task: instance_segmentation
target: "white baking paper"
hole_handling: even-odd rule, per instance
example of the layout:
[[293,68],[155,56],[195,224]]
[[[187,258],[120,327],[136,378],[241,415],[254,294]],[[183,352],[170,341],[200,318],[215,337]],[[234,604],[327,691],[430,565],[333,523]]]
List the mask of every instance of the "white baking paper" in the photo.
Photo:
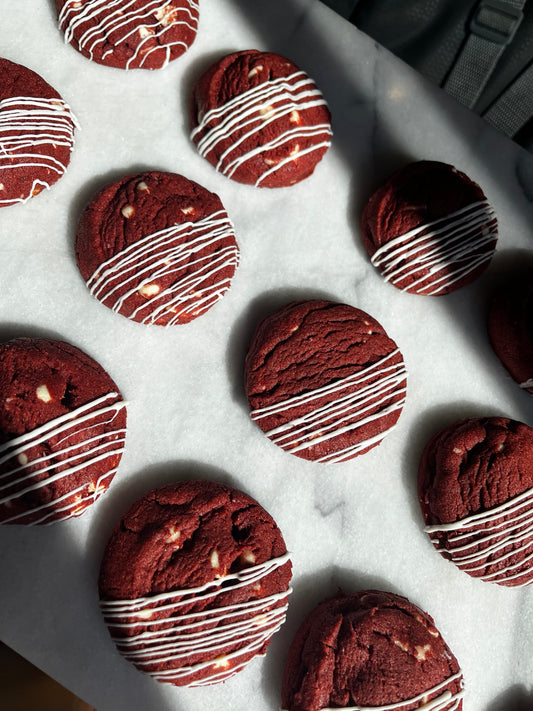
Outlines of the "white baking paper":
[[[202,0],[198,38],[187,54],[161,71],[127,73],[93,64],[65,43],[56,26],[53,0],[2,0],[0,55],[38,71],[72,107],[81,125],[68,172],[52,189],[23,205],[0,210],[0,337],[43,335],[66,339],[96,358],[110,373],[129,402],[126,451],[111,490],[81,518],[44,528],[0,527],[0,638],[100,711],[265,711],[279,708],[282,668],[294,631],[314,605],[338,589],[381,588],[401,593],[430,613],[461,664],[466,681],[465,711],[500,711],[514,699],[525,699],[533,709],[533,589],[507,589],[472,579],[439,556],[424,533],[416,496],[417,459],[428,437],[448,422],[470,415],[501,414],[533,424],[533,399],[511,381],[490,348],[485,331],[486,297],[492,282],[513,262],[521,263],[532,246],[533,157],[494,131],[316,0]],[[294,580],[287,621],[264,656],[221,686],[180,690],[143,675],[117,654],[99,612],[96,580],[103,547],[116,520],[135,498],[155,486],[186,477],[208,477],[233,484],[255,497],[277,520],[293,558]],[[347,463],[327,467],[298,459],[275,447],[250,420],[241,381],[245,346],[258,319],[287,300],[319,297],[345,302],[366,310],[382,323],[403,352],[409,373],[407,402],[397,427],[378,448]],[[73,252],[74,225],[84,204],[100,186],[124,174],[148,168],[181,173],[220,195],[234,223],[242,257],[231,288],[215,308],[189,325],[165,329],[138,325],[109,311],[90,296],[76,268]],[[215,59],[229,52],[249,48],[272,50],[288,56],[314,77],[330,104],[335,135],[332,148],[309,180],[282,190],[256,189],[229,181],[197,154],[188,137],[189,92],[197,76]],[[481,184],[500,219],[498,254],[480,281],[445,298],[405,295],[383,281],[370,264],[360,242],[359,215],[366,198],[391,171],[412,160],[427,158],[451,162]]]

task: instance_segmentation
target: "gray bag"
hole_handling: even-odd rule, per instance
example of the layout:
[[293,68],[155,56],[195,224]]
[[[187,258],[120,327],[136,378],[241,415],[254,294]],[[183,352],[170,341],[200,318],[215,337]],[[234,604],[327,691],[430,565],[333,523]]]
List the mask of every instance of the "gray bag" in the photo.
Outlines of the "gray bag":
[[484,118],[491,124],[533,152],[533,0],[456,0],[323,0],[345,16],[356,26]]

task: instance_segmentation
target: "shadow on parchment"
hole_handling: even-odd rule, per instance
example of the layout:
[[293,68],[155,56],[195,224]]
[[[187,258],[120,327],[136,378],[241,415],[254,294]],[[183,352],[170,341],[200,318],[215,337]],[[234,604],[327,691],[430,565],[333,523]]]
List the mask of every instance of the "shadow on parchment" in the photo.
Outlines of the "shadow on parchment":
[[532,711],[533,707],[533,687],[528,689],[523,685],[515,685],[501,694],[487,707],[486,711]]

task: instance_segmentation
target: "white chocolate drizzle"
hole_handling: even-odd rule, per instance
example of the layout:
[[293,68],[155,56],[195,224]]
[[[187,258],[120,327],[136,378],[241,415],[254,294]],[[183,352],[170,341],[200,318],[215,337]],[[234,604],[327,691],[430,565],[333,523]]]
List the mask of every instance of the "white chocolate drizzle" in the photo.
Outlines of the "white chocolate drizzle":
[[[115,401],[120,394],[111,392],[52,420],[33,430],[10,440],[0,445],[0,505],[7,507],[22,496],[47,486],[100,462],[110,459],[116,460],[123,454],[126,429],[114,428],[104,431],[98,431],[111,424],[119,411],[127,405],[125,401]],[[80,514],[105,491],[118,465],[101,475],[94,485],[94,491],[90,491],[89,481],[46,503],[39,505],[7,518],[3,518],[2,523],[14,523],[30,515],[39,514],[39,518],[32,521],[31,525],[61,520]],[[48,448],[50,453],[32,457],[32,449],[37,446]],[[77,443],[72,442],[73,438],[81,438]],[[68,444],[60,446],[68,439]]]
[[[196,144],[200,155],[207,158],[211,152],[217,153],[218,145],[228,139],[232,142],[221,154],[216,165],[216,170],[231,178],[237,169],[253,157],[278,148],[296,139],[323,138],[303,149],[281,160],[269,168],[266,162],[264,171],[254,185],[259,186],[267,177],[288,163],[316,150],[329,148],[332,132],[329,122],[309,126],[297,125],[282,132],[270,141],[262,142],[259,137],[264,128],[295,111],[300,113],[306,110],[327,105],[321,93],[308,76],[302,70],[288,76],[263,82],[235,97],[221,106],[206,112],[191,133],[191,138]],[[234,152],[252,136],[258,146],[235,157]],[[238,138],[232,139],[236,132],[243,133]],[[269,109],[264,111],[265,105]]]
[[[150,55],[164,48],[165,58],[159,68],[165,67],[171,61],[173,48],[178,46],[182,47],[181,53],[188,49],[188,44],[182,40],[170,41],[165,34],[172,28],[183,26],[196,33],[198,24],[199,5],[197,0],[188,0],[187,5],[175,5],[173,0],[146,0],[140,8],[138,0],[67,0],[58,17],[59,27],[64,33],[66,43],[72,42],[77,32],[82,31],[76,40],[79,46],[92,60],[96,49],[107,44],[113,45],[101,54],[104,60],[113,53],[114,47],[129,41],[133,46],[137,42],[134,54],[126,62],[125,69],[129,69],[133,66],[142,68]],[[147,46],[151,41],[154,46]]]
[[[160,670],[142,669],[159,681],[175,682],[202,671],[202,679],[188,682],[188,686],[202,686],[225,680],[245,666],[249,660],[241,658],[258,651],[282,625],[285,619],[291,589],[269,596],[182,614],[181,608],[200,602],[211,605],[218,596],[235,590],[259,585],[262,579],[288,562],[291,558],[286,554],[235,573],[230,573],[198,587],[178,590],[130,600],[103,600],[100,604],[105,621],[110,628],[127,632],[127,636],[112,635],[113,640],[124,657],[140,668],[164,664],[171,667]],[[189,664],[184,661],[197,654],[210,655],[207,661]],[[229,653],[221,652],[228,647],[239,645]],[[149,619],[163,612],[163,617]],[[146,629],[136,633],[138,626]]]
[[[433,222],[418,227],[389,241],[376,250],[371,259],[372,264],[380,270],[384,279],[402,290],[407,290],[426,295],[438,295],[492,258],[493,249],[489,248],[497,236],[497,227],[494,212],[487,201],[478,201]],[[408,282],[413,276],[415,281]]]
[[[39,178],[34,179],[28,194],[0,200],[0,207],[25,202],[42,189],[47,188],[64,174],[67,166],[52,154],[56,153],[58,147],[66,147],[71,151],[74,144],[74,130],[80,126],[70,108],[62,99],[17,96],[0,100],[0,174],[6,175],[8,171],[29,168],[33,169]],[[49,174],[54,174],[54,179],[49,183],[43,178]]]
[[[461,670],[432,688],[412,698],[398,702],[379,706],[357,706],[341,707],[346,711],[400,711],[416,703],[423,702],[416,707],[416,711],[455,711],[458,707],[464,695],[463,687],[463,676]],[[448,690],[445,691],[437,697],[428,700],[428,697],[443,690],[448,685],[459,680],[461,689],[455,694]],[[323,707],[319,711],[339,711],[338,708]]]
[[[428,533],[440,552],[446,552],[462,570],[487,581],[506,583],[528,575],[531,580],[512,584],[518,586],[525,586],[533,583],[532,571],[533,567],[533,489],[529,489],[490,510],[471,515],[455,522],[438,524],[425,526],[424,530]],[[449,545],[439,547],[437,533],[448,533],[446,540]],[[524,553],[524,557],[513,564],[505,562],[520,553]],[[481,572],[492,566],[499,566],[494,572],[486,573]],[[479,550],[474,549],[481,546]]]
[[[174,225],[143,237],[105,261],[87,281],[87,285],[92,295],[108,305],[114,311],[147,324],[173,325],[185,316],[197,316],[212,307],[224,294],[230,286],[231,277],[239,262],[239,252],[233,240],[233,226],[224,210],[220,210],[200,220]],[[135,308],[128,308],[126,301],[144,288],[170,278],[174,279],[169,285]],[[218,277],[231,268],[231,276]],[[227,240],[231,240],[232,244],[224,245]]]
[[[397,348],[383,358],[349,376],[334,381],[324,386],[287,399],[269,406],[253,410],[250,415],[254,421],[273,415],[283,414],[289,417],[292,409],[310,406],[306,413],[266,432],[269,438],[284,449],[294,454],[352,431],[402,409],[405,402],[405,381],[407,374],[403,360],[397,363],[389,362],[401,352]],[[337,463],[354,456],[363,450],[380,442],[394,427],[390,427],[369,438],[319,457],[315,461],[326,463]],[[330,399],[324,404],[314,405],[313,402],[323,398]]]

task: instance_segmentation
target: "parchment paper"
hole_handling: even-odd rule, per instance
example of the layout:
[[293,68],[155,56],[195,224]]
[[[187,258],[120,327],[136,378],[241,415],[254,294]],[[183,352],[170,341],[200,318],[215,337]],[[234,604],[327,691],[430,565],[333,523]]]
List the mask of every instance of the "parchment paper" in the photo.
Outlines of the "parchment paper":
[[[108,370],[129,402],[126,453],[110,491],[81,518],[44,528],[0,527],[0,638],[101,711],[204,711],[209,708],[262,711],[279,708],[279,689],[286,652],[296,628],[314,605],[338,589],[381,588],[401,593],[430,613],[462,666],[466,681],[465,711],[498,711],[518,698],[533,706],[533,589],[507,589],[472,579],[439,556],[424,533],[416,495],[416,472],[420,451],[431,434],[450,422],[469,415],[501,414],[533,424],[533,399],[511,381],[490,349],[485,330],[486,299],[492,284],[532,246],[533,157],[491,129],[316,0],[202,0],[199,36],[189,52],[160,72],[125,72],[94,65],[62,41],[51,0],[2,0],[0,54],[40,72],[72,107],[82,126],[67,174],[50,190],[25,204],[0,210],[0,337],[42,334],[68,340],[92,355]],[[293,557],[294,577],[288,619],[265,655],[223,685],[189,690],[163,685],[138,672],[115,651],[99,611],[96,581],[103,547],[116,520],[135,498],[157,485],[187,477],[208,477],[228,482],[252,494],[277,520]],[[401,348],[409,371],[407,402],[396,430],[372,452],[344,464],[326,467],[295,458],[274,446],[250,420],[241,382],[245,347],[258,318],[291,299],[322,296],[363,308],[382,323]],[[230,291],[210,312],[185,327],[146,328],[110,312],[90,296],[74,264],[73,237],[79,210],[98,188],[123,174],[147,168],[180,172],[220,195],[233,221],[243,257]],[[330,104],[335,135],[332,147],[311,178],[289,189],[268,191],[232,183],[198,156],[188,137],[188,97],[194,79],[215,59],[228,52],[254,47],[284,53],[314,77]],[[358,220],[364,200],[390,172],[408,161],[424,158],[451,162],[482,185],[499,218],[500,234],[497,257],[479,282],[452,295],[435,299],[404,294],[382,281],[361,247]]]

